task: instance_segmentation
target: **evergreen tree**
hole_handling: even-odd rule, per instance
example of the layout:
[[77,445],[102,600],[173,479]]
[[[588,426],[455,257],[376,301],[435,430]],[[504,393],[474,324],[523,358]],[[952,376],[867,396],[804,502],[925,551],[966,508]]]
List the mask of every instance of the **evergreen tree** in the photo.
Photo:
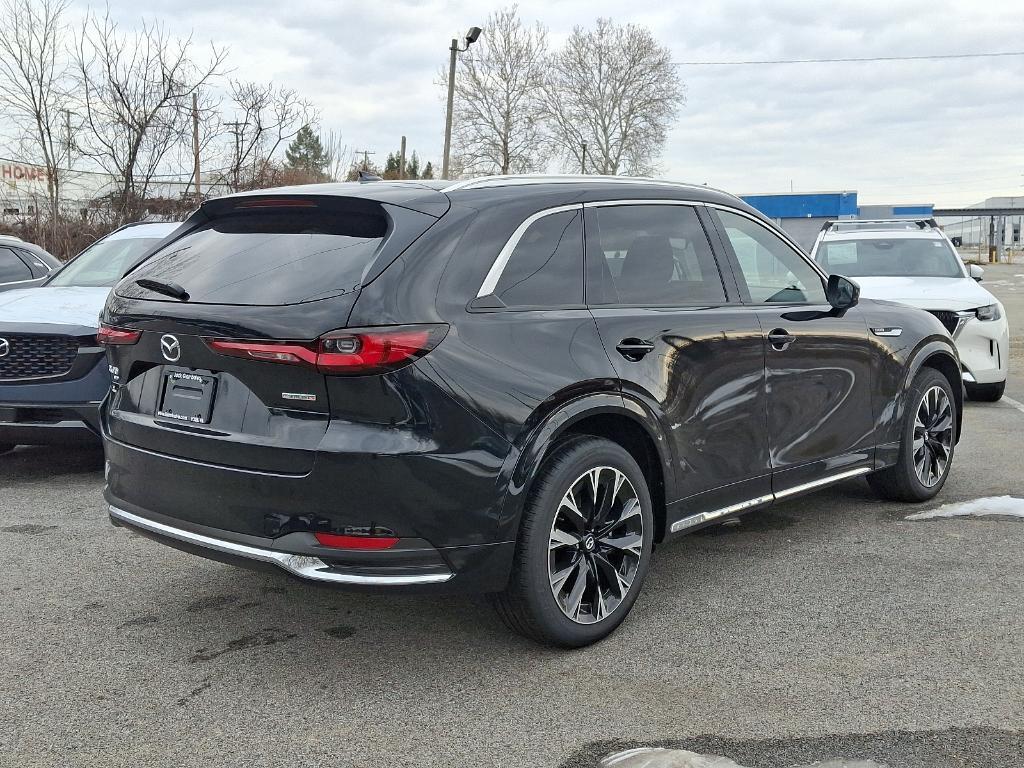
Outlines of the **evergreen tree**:
[[420,169],[419,160],[417,153],[413,151],[410,158],[407,163],[405,177],[409,179],[416,179],[420,178],[419,173]]
[[304,171],[319,178],[325,178],[325,171],[330,161],[330,156],[322,145],[318,135],[314,133],[308,124],[301,128],[285,151],[286,160],[285,167],[290,170]]
[[430,180],[434,179],[434,174],[432,164],[429,160],[425,166],[420,177],[421,179],[426,180]]
[[382,178],[387,179],[398,179],[399,177],[400,155],[392,152],[388,154],[384,169]]

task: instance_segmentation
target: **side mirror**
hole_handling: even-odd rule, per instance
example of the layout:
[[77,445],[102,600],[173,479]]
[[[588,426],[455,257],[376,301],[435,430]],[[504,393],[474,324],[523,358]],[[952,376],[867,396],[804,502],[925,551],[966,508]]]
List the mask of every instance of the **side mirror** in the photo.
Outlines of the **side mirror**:
[[860,289],[857,283],[841,275],[831,274],[828,279],[826,290],[826,297],[830,305],[836,310],[846,310],[856,305],[859,300]]
[[969,276],[978,282],[981,282],[983,277],[984,272],[983,268],[976,264],[968,265]]

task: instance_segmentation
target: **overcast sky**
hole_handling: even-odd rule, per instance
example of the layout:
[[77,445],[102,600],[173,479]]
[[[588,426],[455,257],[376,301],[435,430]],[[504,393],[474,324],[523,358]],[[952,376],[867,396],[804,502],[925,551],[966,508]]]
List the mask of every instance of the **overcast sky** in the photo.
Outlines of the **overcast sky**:
[[[990,196],[1024,194],[1024,60],[1023,56],[993,59],[714,67],[680,66],[688,100],[669,136],[660,165],[663,177],[709,184],[734,192],[858,190],[860,203],[933,202],[942,205],[969,204]],[[435,78],[446,62],[449,40],[471,25],[483,25],[488,12],[502,3],[375,0],[110,0],[113,13],[126,28],[137,23],[140,13],[163,21],[176,31],[229,46],[234,77],[284,82],[320,105],[323,128],[340,131],[351,148],[376,150],[380,162],[404,134],[423,159],[439,163],[443,142],[443,102]],[[518,4],[523,20],[544,22],[557,46],[575,25],[589,26],[598,15],[649,26],[679,61],[705,61],[919,55],[1024,50],[1024,18],[1018,2],[994,0],[984,3],[909,0],[824,3],[792,0],[685,2],[666,0],[532,0]]]

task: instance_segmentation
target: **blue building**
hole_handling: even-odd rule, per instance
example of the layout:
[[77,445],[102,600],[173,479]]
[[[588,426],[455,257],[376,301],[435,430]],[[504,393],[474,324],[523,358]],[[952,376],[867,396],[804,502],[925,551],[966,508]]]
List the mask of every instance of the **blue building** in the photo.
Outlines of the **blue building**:
[[835,192],[776,194],[759,194],[741,195],[742,199],[778,224],[799,244],[807,250],[811,248],[824,222],[831,220],[860,218],[877,219],[932,216],[933,204],[895,205],[859,205],[857,191],[833,191]]

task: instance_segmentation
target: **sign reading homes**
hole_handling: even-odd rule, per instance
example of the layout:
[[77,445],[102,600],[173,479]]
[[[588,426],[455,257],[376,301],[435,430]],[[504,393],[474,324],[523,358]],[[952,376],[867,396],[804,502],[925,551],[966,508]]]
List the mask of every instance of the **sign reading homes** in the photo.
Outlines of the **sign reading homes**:
[[0,181],[9,184],[21,181],[34,182],[45,184],[49,178],[46,169],[43,167],[10,162],[4,162],[0,164]]

